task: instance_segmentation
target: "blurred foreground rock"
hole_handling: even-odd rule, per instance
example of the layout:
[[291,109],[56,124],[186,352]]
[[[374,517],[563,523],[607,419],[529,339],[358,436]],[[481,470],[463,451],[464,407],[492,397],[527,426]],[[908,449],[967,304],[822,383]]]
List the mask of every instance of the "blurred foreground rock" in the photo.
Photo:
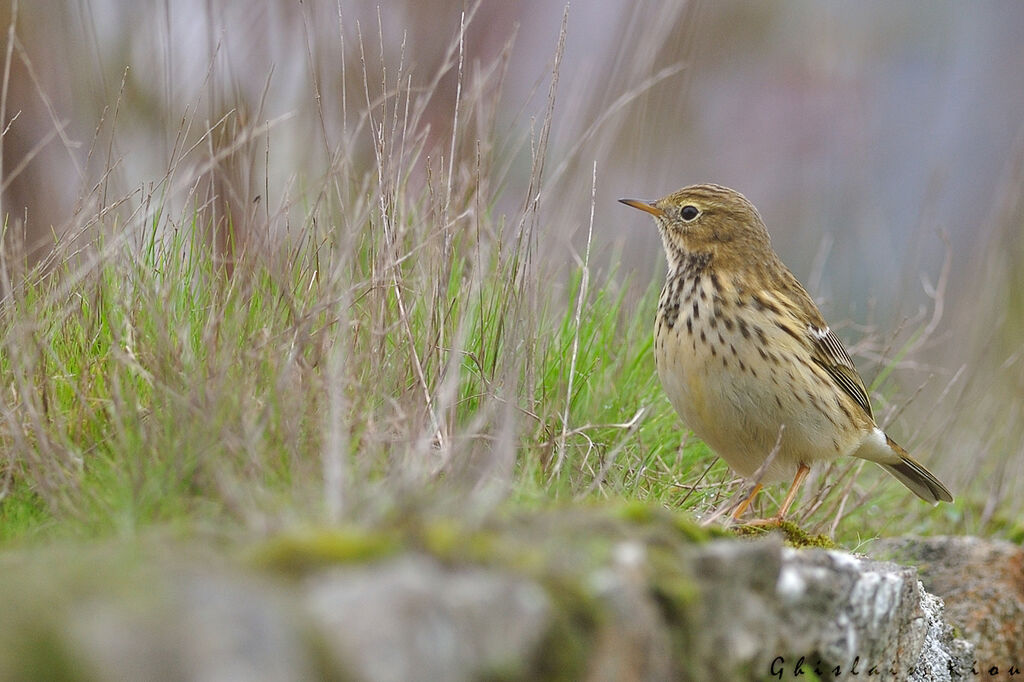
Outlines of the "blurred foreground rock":
[[330,530],[284,535],[239,555],[183,547],[82,548],[10,552],[0,558],[0,679],[95,680],[292,680],[337,679],[359,681],[541,679],[602,680],[813,679],[934,680],[971,679],[972,645],[954,637],[940,601],[923,590],[914,568],[859,558],[841,551],[786,548],[778,538],[750,540],[713,537],[676,516],[659,510],[631,508],[623,510],[568,510],[524,516],[473,529],[437,522],[411,528],[376,531]]
[[873,554],[887,557],[916,567],[925,588],[944,601],[948,620],[961,628],[964,637],[975,646],[974,675],[991,679],[1024,679],[1024,554],[1024,549],[1009,542],[967,537],[936,537],[932,538],[896,538],[881,540],[872,545]]

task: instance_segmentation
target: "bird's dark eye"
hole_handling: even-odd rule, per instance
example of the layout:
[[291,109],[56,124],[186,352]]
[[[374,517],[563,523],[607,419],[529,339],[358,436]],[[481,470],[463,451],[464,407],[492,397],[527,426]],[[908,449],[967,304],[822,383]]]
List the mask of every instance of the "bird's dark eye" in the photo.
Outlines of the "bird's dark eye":
[[698,216],[700,212],[698,208],[692,205],[687,205],[682,207],[680,211],[680,216],[684,222],[689,222],[693,220]]

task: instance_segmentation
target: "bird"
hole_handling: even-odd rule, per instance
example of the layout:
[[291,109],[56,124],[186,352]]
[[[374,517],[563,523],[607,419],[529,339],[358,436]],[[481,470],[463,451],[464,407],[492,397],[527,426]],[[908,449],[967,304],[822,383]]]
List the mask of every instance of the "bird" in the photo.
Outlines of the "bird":
[[731,517],[737,521],[766,482],[793,480],[775,516],[750,523],[782,523],[812,465],[852,456],[877,463],[921,499],[932,503],[953,501],[949,488],[877,426],[865,385],[841,340],[828,325],[811,297],[774,251],[764,221],[752,203],[736,190],[714,184],[691,185],[654,201],[620,198],[620,202],[654,216],[667,259],[667,276],[659,298],[654,335],[654,349],[658,375],[668,398],[686,426],[741,476],[755,483],[750,495],[734,508]]

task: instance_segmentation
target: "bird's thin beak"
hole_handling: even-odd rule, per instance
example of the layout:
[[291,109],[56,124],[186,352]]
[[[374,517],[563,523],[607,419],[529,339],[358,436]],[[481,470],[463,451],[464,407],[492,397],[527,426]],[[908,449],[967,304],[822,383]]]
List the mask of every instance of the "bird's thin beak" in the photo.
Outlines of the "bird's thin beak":
[[621,203],[651,214],[657,217],[662,217],[666,214],[664,211],[656,206],[654,202],[650,202],[633,199],[618,199]]

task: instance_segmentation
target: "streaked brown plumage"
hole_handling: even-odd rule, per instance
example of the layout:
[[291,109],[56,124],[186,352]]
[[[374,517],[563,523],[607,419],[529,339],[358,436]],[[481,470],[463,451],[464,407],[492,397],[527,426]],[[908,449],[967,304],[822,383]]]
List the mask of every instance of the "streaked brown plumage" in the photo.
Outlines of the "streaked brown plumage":
[[689,186],[654,202],[625,199],[621,202],[655,216],[668,260],[668,275],[660,297],[655,332],[655,351],[659,376],[672,404],[688,427],[741,475],[752,478],[778,444],[778,452],[761,476],[764,482],[793,477],[793,484],[776,518],[783,518],[811,464],[848,455],[879,463],[918,496],[930,502],[953,501],[949,489],[876,426],[865,386],[843,345],[827,325],[812,299],[772,249],[768,233],[755,207],[739,193],[713,184]]

